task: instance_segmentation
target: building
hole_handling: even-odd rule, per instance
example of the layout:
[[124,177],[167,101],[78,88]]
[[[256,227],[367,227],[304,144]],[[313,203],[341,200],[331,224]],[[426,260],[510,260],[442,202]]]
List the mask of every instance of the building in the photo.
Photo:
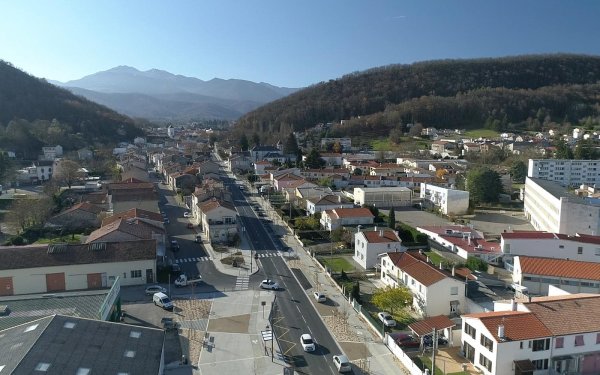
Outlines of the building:
[[352,145],[351,138],[347,137],[345,138],[321,138],[320,144],[321,148],[321,149],[325,149],[329,145],[333,145],[337,143],[341,146],[343,151],[347,152],[351,150],[352,149]]
[[374,227],[374,229],[365,231],[360,230],[354,235],[355,247],[355,252],[353,259],[364,269],[373,268],[379,266],[380,262],[379,258],[383,254],[391,252],[401,252],[407,250],[402,246],[402,242],[397,232],[380,228]]
[[235,208],[231,203],[220,200],[216,198],[212,198],[199,204],[200,216],[200,221],[203,234],[212,242],[222,243],[230,240],[232,236],[238,233],[237,220],[237,212]]
[[75,205],[70,208],[59,213],[48,219],[46,223],[47,226],[54,226],[64,228],[73,229],[96,228],[100,226],[100,218],[99,216],[102,211],[101,208],[93,204],[87,202],[83,202]]
[[322,211],[320,222],[321,226],[327,230],[331,231],[343,226],[372,225],[374,222],[374,216],[368,208],[335,208],[333,209]]
[[434,316],[438,315],[451,316],[456,316],[466,309],[465,282],[456,277],[453,270],[449,272],[428,262],[426,258],[418,252],[408,251],[402,253],[396,252],[390,252],[381,258],[381,282],[388,286],[393,287],[406,286],[413,294],[412,308],[423,316]]
[[328,210],[336,208],[353,208],[354,204],[344,199],[339,195],[326,195],[322,196],[311,198],[306,199],[306,206],[307,214],[312,215]]
[[462,215],[467,213],[469,205],[469,192],[460,190],[446,188],[434,185],[424,183],[420,183],[420,198],[423,199],[423,203],[428,207],[436,207],[439,211],[445,215]]
[[520,256],[514,257],[514,268],[512,276],[514,283],[527,287],[530,294],[537,295],[547,295],[549,290],[549,286],[552,285],[570,293],[595,293],[600,294],[600,263],[596,262],[587,262],[564,259],[558,259],[538,257]]
[[593,199],[579,197],[571,193],[565,188],[555,182],[544,180],[540,178],[527,177],[525,185],[524,208],[524,213],[536,230],[565,234],[573,234],[577,233],[595,235],[600,234],[600,203]]
[[417,231],[426,235],[433,242],[431,247],[437,247],[443,250],[450,251],[466,260],[470,257],[477,257],[489,263],[498,263],[502,255],[500,243],[487,241],[483,238],[483,233],[476,231],[467,226],[455,225],[449,225],[447,226],[428,226],[416,227]]
[[589,319],[596,315],[600,308],[600,296],[594,295],[577,294],[572,295],[535,298],[531,302],[506,304],[507,311],[497,311],[462,315],[462,351],[466,359],[473,363],[485,375],[542,374],[600,374],[600,319]]
[[275,154],[279,154],[281,152],[280,151],[277,147],[273,146],[259,146],[261,145],[253,147],[250,151],[250,156],[252,161],[254,162],[263,160],[267,154],[271,153]]
[[528,166],[528,172],[527,176],[531,178],[537,178],[555,182],[562,186],[578,186],[583,184],[590,185],[598,184],[600,186],[600,160],[584,160],[578,159],[574,160],[564,159],[529,159]]
[[379,187],[377,188],[354,188],[354,203],[359,206],[370,205],[380,208],[403,207],[410,206],[412,201],[412,190],[404,187]]
[[511,265],[514,257],[518,256],[541,257],[564,259],[587,262],[600,262],[600,236],[582,235],[577,235],[573,236],[556,233],[533,231],[518,231],[516,232],[506,232],[501,234],[501,240],[500,245],[503,255],[503,260],[506,265]]
[[52,244],[20,246],[0,246],[0,295],[15,295],[79,290],[109,287],[119,277],[122,285],[142,285],[156,281],[156,246],[154,240],[140,240],[136,241],[92,243],[88,244]]

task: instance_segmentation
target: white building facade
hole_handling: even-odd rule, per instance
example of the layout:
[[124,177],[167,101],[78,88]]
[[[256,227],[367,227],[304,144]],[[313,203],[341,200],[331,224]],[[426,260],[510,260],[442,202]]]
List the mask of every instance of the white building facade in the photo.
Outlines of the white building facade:
[[563,186],[578,186],[582,184],[592,185],[596,184],[600,184],[600,160],[589,160],[549,159],[529,159],[528,168],[528,177],[539,178],[556,182]]
[[384,254],[390,252],[400,252],[405,250],[401,243],[402,242],[395,231],[379,229],[375,226],[374,230],[357,232],[354,236],[355,242],[355,252],[353,259],[364,269],[372,268],[380,264],[379,258],[381,254]]
[[390,187],[368,188],[354,188],[354,203],[359,206],[368,205],[373,205],[378,208],[404,207],[412,205],[412,190],[404,187]]
[[430,205],[431,205],[437,208],[445,215],[461,215],[467,213],[469,205],[469,192],[460,190],[446,188],[434,185],[424,183],[420,183],[420,198]]

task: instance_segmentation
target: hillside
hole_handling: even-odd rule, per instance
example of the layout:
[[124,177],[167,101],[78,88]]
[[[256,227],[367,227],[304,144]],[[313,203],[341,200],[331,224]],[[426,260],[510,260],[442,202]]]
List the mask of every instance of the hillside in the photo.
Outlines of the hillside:
[[[487,121],[499,120],[502,126],[522,123],[530,117],[538,117],[542,114],[542,121],[548,116],[553,120],[561,121],[566,118],[573,123],[585,116],[598,116],[596,87],[586,87],[600,81],[600,57],[577,55],[557,54],[462,60],[446,60],[422,62],[409,65],[392,65],[352,74],[327,82],[323,82],[261,107],[243,116],[238,122],[238,129],[263,134],[285,133],[291,130],[301,131],[321,122],[333,122],[360,117],[354,131],[368,130],[383,133],[408,123],[421,123],[425,126],[470,128],[483,127]],[[522,101],[510,99],[515,93],[527,100]],[[569,96],[561,98],[563,90],[569,91]],[[345,132],[337,127],[338,135]],[[364,116],[377,121],[368,122]]]
[[137,135],[142,134],[141,130],[135,126],[133,120],[109,109],[50,84],[43,80],[29,75],[5,62],[0,60],[0,141],[0,148],[28,152],[41,145],[57,140],[66,150],[96,143],[112,143],[124,140],[130,140]]
[[278,87],[265,83],[257,83],[245,80],[233,79],[226,80],[217,78],[207,81],[192,77],[177,75],[161,70],[154,69],[142,71],[126,66],[121,66],[95,73],[79,79],[63,83],[59,82],[55,83],[89,99],[131,116],[159,120],[235,119],[261,105],[283,97],[298,90],[293,88]]

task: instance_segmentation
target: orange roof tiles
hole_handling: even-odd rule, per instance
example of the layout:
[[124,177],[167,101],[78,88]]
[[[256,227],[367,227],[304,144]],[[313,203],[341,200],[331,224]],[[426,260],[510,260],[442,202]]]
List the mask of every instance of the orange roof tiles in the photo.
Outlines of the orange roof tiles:
[[374,217],[370,210],[366,208],[335,208],[337,209],[327,210],[330,216],[334,215],[339,218],[360,217]]
[[396,232],[389,230],[379,229],[381,230],[365,231],[362,232],[365,237],[369,243],[377,243],[398,242],[402,242],[396,233]]
[[550,276],[565,278],[591,280],[600,280],[600,263],[587,262],[559,259],[535,257],[520,256],[518,257],[522,273],[527,274]]
[[442,315],[431,317],[426,319],[409,324],[408,327],[419,336],[424,336],[432,333],[433,329],[440,330],[447,328],[454,327],[456,324],[446,316]]
[[463,319],[468,318],[478,318],[497,342],[503,341],[498,336],[498,326],[504,325],[504,340],[516,341],[548,337],[552,336],[552,333],[536,315],[530,312],[518,311],[500,311],[496,312],[491,312],[463,315]]

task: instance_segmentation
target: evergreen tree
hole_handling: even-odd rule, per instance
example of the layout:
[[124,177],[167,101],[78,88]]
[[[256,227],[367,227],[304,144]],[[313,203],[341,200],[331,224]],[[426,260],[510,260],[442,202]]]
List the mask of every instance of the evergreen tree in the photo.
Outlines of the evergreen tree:
[[558,139],[555,143],[556,151],[556,155],[555,155],[557,159],[572,159],[575,157],[574,156],[573,152],[568,144],[562,139]]
[[393,207],[392,207],[389,212],[388,221],[388,227],[392,229],[395,229],[396,220],[395,217],[395,211]]
[[467,173],[467,185],[471,200],[476,204],[481,203],[497,202],[499,194],[503,191],[500,179],[500,175],[496,172],[486,167],[473,169]]
[[306,167],[312,169],[318,169],[325,165],[325,161],[321,158],[319,151],[315,148],[313,148],[307,156],[305,162]]
[[249,148],[249,144],[248,139],[245,133],[241,136],[239,143],[240,141],[240,147],[242,151],[247,151]]
[[515,183],[524,183],[527,172],[527,166],[523,161],[519,160],[514,162],[513,162],[511,166],[510,172],[512,179]]
[[255,146],[260,146],[260,138],[258,134],[258,133],[255,132],[252,136],[252,144]]

